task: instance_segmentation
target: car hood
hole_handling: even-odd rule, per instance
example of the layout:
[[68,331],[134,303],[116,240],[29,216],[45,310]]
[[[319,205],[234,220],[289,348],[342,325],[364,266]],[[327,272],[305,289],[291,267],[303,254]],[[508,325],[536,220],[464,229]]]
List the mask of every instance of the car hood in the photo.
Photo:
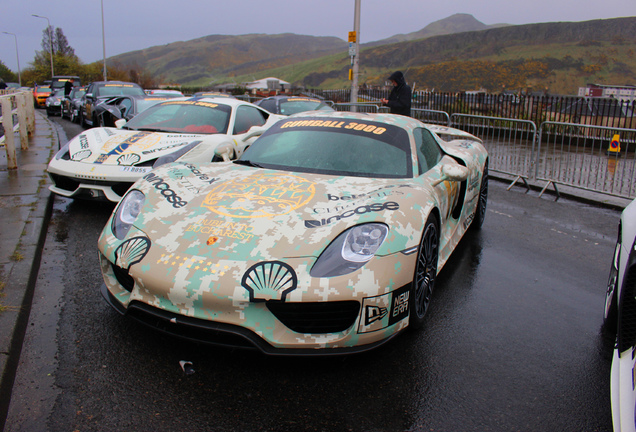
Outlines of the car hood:
[[74,161],[93,164],[114,165],[136,165],[173,152],[181,147],[197,141],[221,140],[228,137],[221,135],[180,134],[124,130],[106,127],[88,129],[71,140],[68,144],[69,158]]
[[214,254],[230,259],[244,260],[248,258],[259,260],[280,259],[284,257],[316,257],[341,233],[352,226],[368,222],[381,222],[389,226],[389,236],[378,252],[379,255],[395,253],[418,242],[422,215],[413,206],[424,207],[414,203],[430,186],[416,183],[413,179],[375,179],[318,175],[259,169],[227,163],[202,164],[174,163],[148,173],[132,187],[145,193],[146,200],[143,212],[133,226],[145,234],[155,247],[163,248],[162,253],[200,255]]

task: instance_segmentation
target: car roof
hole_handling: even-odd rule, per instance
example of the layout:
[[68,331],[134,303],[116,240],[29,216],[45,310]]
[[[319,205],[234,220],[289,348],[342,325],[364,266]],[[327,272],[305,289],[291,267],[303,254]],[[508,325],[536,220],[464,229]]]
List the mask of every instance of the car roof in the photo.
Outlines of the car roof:
[[119,81],[95,81],[90,84],[105,85],[131,85],[137,86],[141,88],[138,83]]
[[[253,104],[239,99],[224,97],[202,96],[204,97],[190,97],[185,99],[177,98],[179,99],[172,98],[171,101],[178,100],[191,100],[202,101],[220,104],[227,105],[235,107],[236,106],[243,105],[256,106]],[[257,107],[261,110],[264,108]]]
[[295,95],[277,95],[275,96],[270,96],[263,99],[261,100],[272,99],[276,100],[289,99],[293,99],[312,100],[322,102],[324,102],[324,100],[318,97],[313,96]]
[[384,113],[365,113],[329,111],[306,111],[304,112],[293,114],[287,118],[290,119],[298,117],[309,118],[322,118],[347,119],[363,121],[372,121],[390,124],[406,128],[427,126],[423,123],[410,117],[401,115]]

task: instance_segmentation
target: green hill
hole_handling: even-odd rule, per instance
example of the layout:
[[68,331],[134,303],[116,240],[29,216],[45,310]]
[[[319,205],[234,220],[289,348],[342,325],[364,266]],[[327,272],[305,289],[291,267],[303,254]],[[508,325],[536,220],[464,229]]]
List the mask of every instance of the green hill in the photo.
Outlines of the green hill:
[[[431,24],[417,32],[363,45],[360,57],[360,84],[382,85],[391,71],[402,70],[410,83],[414,83],[420,89],[427,88],[441,91],[522,89],[547,90],[552,93],[575,94],[578,88],[588,83],[623,85],[636,83],[636,17],[589,21],[487,26],[466,14],[458,14]],[[328,89],[349,87],[350,83],[347,78],[350,62],[345,41],[334,37],[317,37],[288,34],[272,35],[252,34],[239,36],[216,35],[123,54],[110,59],[123,64],[143,66],[147,71],[164,80],[190,86],[208,87],[213,84],[246,82],[269,76],[275,76],[299,86]]]

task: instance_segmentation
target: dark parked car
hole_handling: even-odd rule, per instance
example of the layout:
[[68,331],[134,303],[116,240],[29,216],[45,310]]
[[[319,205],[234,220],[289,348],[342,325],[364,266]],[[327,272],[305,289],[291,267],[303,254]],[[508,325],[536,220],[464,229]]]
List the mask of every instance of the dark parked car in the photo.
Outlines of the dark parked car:
[[90,84],[86,90],[86,94],[82,97],[79,112],[80,120],[80,124],[85,127],[90,126],[100,126],[100,119],[94,111],[96,106],[103,101],[114,96],[133,95],[146,96],[142,87],[135,83],[118,81],[98,81]]
[[61,115],[62,107],[62,100],[64,97],[64,88],[60,89],[56,89],[48,96],[45,101],[45,105],[47,116]]
[[273,96],[256,101],[255,104],[274,114],[289,115],[307,111],[334,111],[334,109],[325,103],[323,100],[316,98],[300,96]]
[[127,95],[125,96],[114,97],[106,99],[101,103],[95,107],[94,112],[98,118],[101,125],[115,127],[115,120],[122,119],[129,120],[142,111],[158,103],[175,98],[168,96],[149,96]]
[[79,117],[79,111],[81,99],[86,92],[86,87],[74,87],[68,97],[64,97],[62,100],[62,111],[61,115],[63,118],[67,118],[73,122],[77,122]]

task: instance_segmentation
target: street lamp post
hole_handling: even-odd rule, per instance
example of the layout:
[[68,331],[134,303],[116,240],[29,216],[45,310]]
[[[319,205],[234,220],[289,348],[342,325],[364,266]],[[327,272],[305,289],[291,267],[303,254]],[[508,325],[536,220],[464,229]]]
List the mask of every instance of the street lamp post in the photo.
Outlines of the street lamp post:
[[19,82],[19,86],[22,87],[21,78],[21,74],[19,60],[18,45],[17,40],[17,36],[14,34],[9,32],[5,32],[3,31],[2,33],[10,35],[13,35],[15,40],[16,54],[17,60],[18,74]]
[[44,19],[46,19],[48,24],[47,28],[49,33],[49,49],[50,53],[51,73],[51,77],[55,76],[54,75],[53,57],[52,42],[52,38],[51,27],[49,19],[47,17],[34,14],[32,14],[32,16]]
[[102,24],[102,28],[103,50],[103,81],[107,81],[106,57],[105,41],[104,22],[104,17],[103,0],[101,0],[101,6]]

